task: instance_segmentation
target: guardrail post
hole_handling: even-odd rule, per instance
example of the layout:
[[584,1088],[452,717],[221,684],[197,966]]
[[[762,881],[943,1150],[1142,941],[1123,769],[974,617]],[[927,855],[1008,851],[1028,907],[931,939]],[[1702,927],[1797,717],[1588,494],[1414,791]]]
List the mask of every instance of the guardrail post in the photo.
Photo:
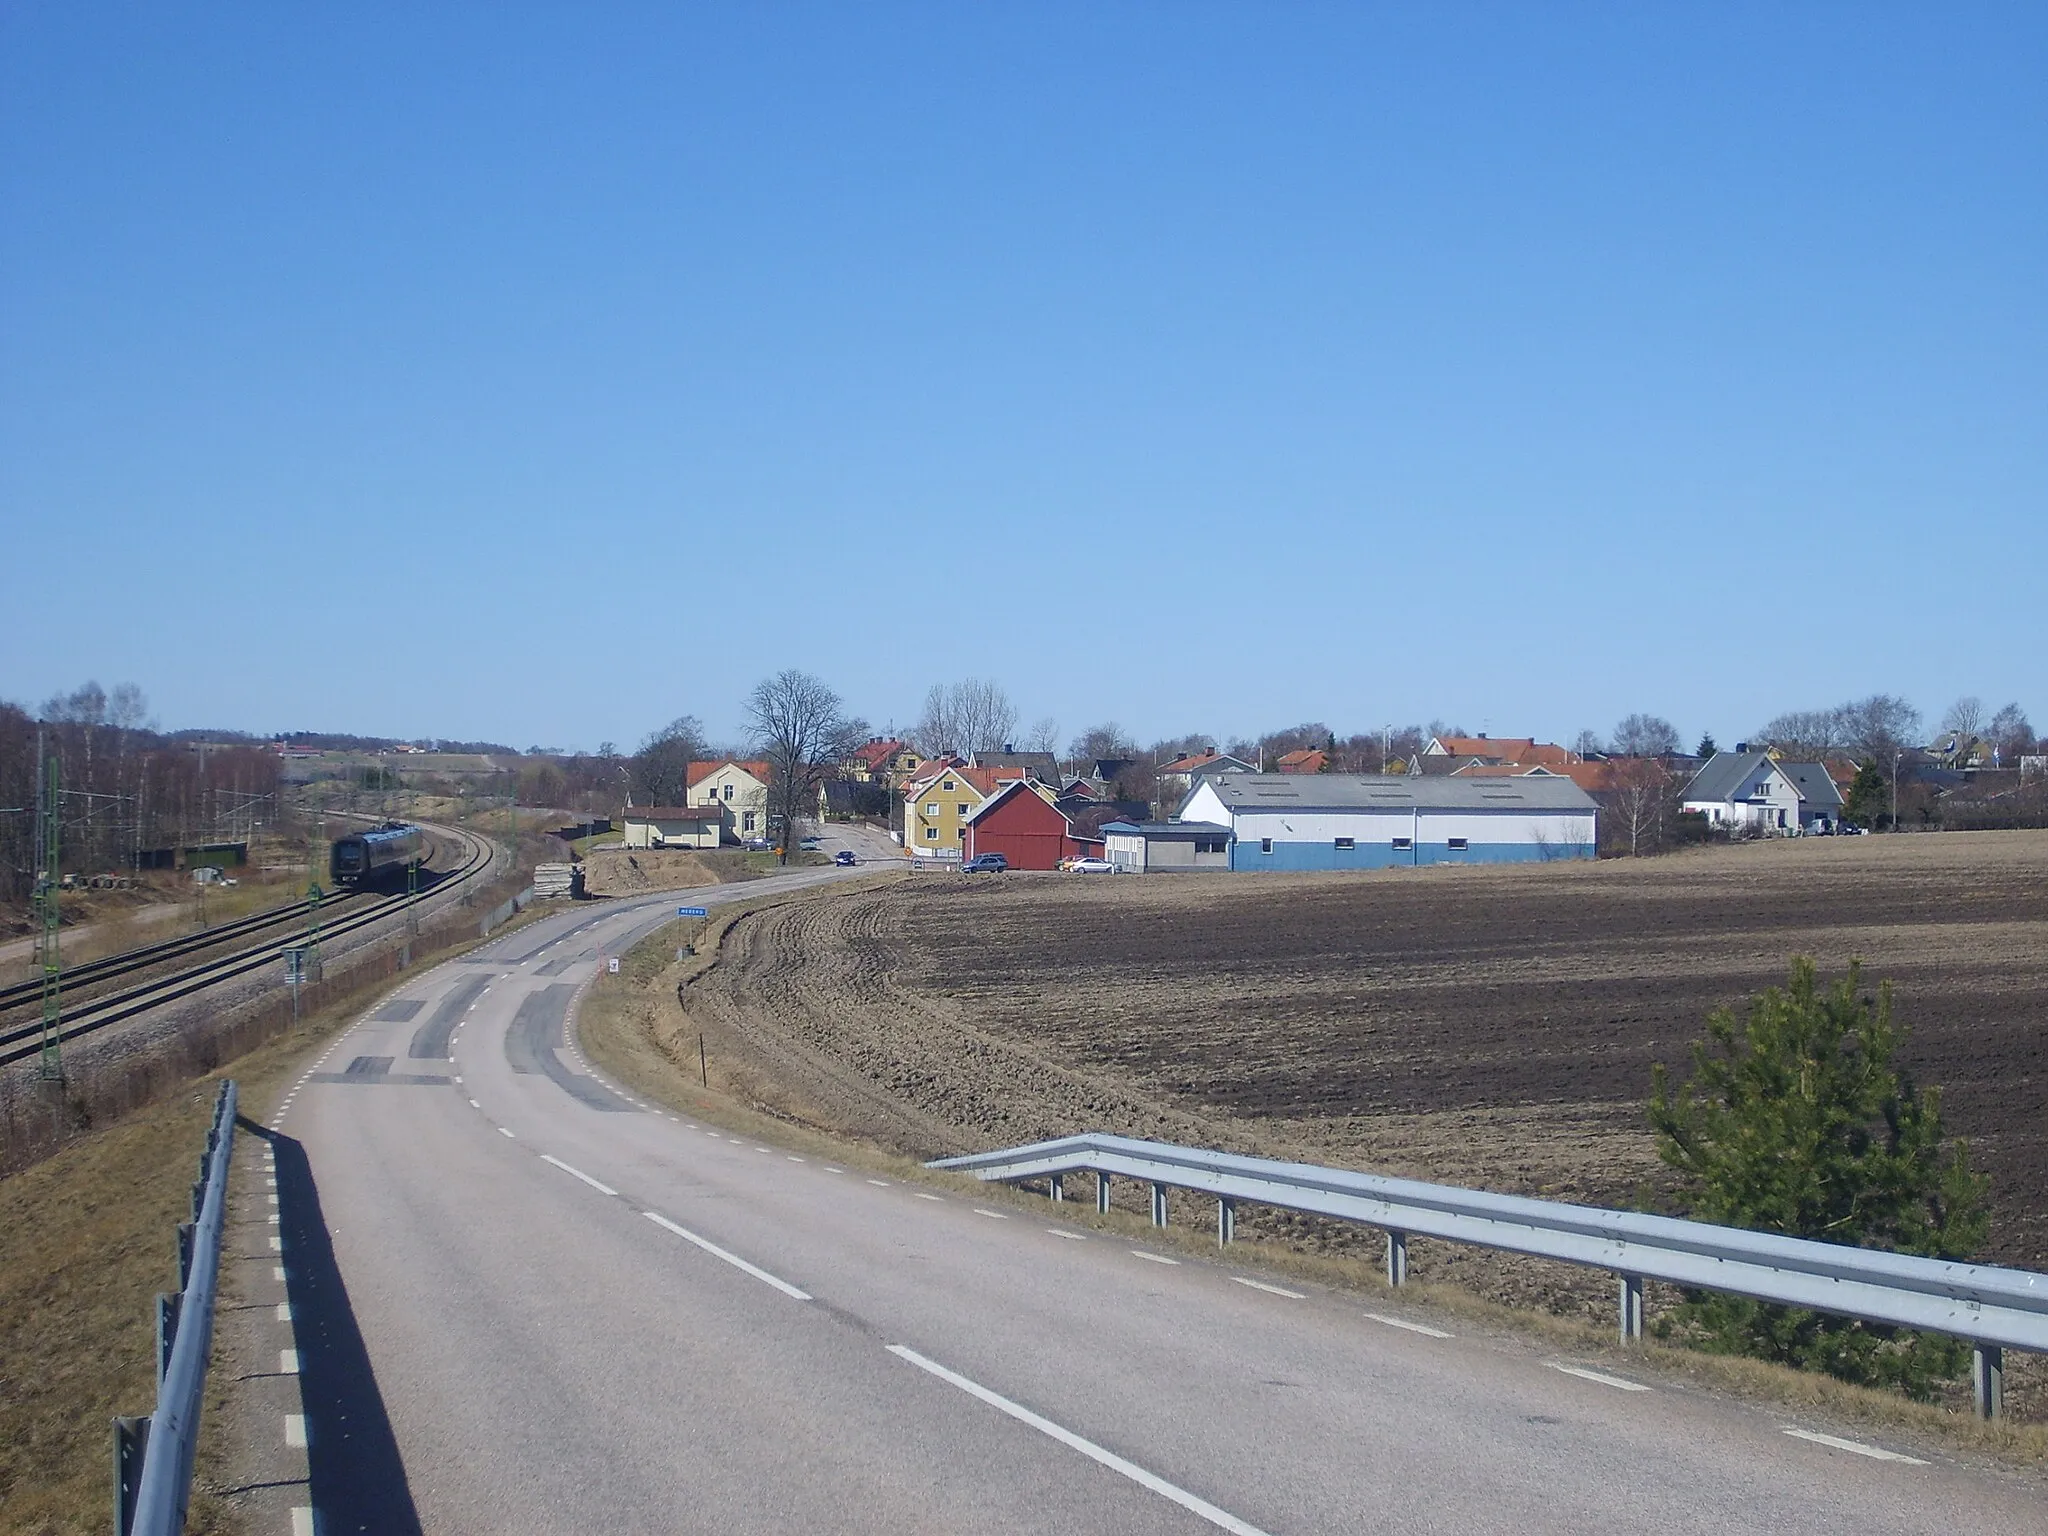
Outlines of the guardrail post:
[[187,1222],[178,1224],[177,1232],[179,1287],[181,1292],[189,1286],[193,1253],[194,1223]]
[[1227,1197],[1218,1197],[1218,1236],[1219,1246],[1230,1245],[1235,1239],[1235,1202]]
[[1151,1187],[1151,1208],[1152,1224],[1156,1227],[1165,1227],[1168,1223],[1167,1192],[1169,1187],[1160,1183],[1154,1183]]
[[1622,1274],[1619,1278],[1620,1315],[1619,1326],[1620,1341],[1625,1345],[1640,1343],[1643,1334],[1644,1314],[1643,1280],[1641,1276]]
[[174,1346],[181,1313],[182,1293],[174,1294],[159,1293],[157,1297],[157,1380],[160,1387],[167,1372],[171,1353]]
[[1386,1272],[1387,1282],[1390,1287],[1399,1287],[1407,1284],[1408,1266],[1407,1233],[1389,1229],[1386,1234]]
[[127,1536],[132,1529],[141,1472],[151,1419],[149,1415],[113,1418],[114,1444],[114,1508],[116,1536]]
[[2001,1346],[1978,1343],[1974,1345],[1972,1378],[1975,1409],[1978,1418],[1995,1419],[2003,1416],[2003,1371]]
[[1109,1173],[1097,1171],[1096,1178],[1097,1210],[1099,1214],[1108,1214],[1111,1208],[1111,1182]]
[[1055,1203],[1060,1203],[1064,1200],[1063,1185],[1063,1176],[1059,1173],[1052,1173],[1048,1180],[1050,1200]]

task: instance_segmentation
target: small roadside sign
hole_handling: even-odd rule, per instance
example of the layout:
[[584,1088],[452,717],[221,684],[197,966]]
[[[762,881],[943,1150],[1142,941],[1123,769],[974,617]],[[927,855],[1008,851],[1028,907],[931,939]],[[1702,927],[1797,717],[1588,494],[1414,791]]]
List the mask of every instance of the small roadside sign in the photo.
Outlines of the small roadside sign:
[[677,916],[682,917],[708,917],[708,909],[703,907],[682,906],[677,909]]

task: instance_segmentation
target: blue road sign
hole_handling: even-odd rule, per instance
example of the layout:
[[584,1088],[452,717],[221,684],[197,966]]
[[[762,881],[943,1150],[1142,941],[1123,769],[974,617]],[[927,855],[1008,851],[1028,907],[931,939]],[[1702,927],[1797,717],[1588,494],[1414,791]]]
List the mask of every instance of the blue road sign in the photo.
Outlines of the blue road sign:
[[708,909],[701,907],[686,907],[677,908],[677,915],[681,917],[703,917],[708,916]]

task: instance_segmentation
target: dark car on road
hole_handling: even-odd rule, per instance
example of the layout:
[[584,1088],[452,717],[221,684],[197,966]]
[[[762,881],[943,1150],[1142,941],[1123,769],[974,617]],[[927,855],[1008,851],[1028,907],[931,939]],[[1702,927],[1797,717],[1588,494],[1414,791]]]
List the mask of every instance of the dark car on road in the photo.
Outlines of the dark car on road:
[[1006,856],[1000,853],[988,853],[979,855],[966,863],[963,867],[963,873],[992,872],[998,873],[1007,871],[1008,865]]
[[853,851],[845,849],[840,849],[833,856],[833,864],[841,866],[854,866],[857,862],[857,858]]

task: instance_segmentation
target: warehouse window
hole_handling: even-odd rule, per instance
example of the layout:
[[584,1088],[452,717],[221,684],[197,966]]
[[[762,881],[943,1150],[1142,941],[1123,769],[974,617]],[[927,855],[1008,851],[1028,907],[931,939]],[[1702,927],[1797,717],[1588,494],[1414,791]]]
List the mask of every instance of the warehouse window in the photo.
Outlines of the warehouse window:
[[1452,837],[1448,840],[1448,848],[1452,851],[1464,851],[1468,849],[1468,839],[1464,837]]
[[1408,836],[1397,836],[1392,839],[1392,847],[1396,850],[1410,850],[1413,846],[1412,838]]
[[1195,848],[1196,854],[1220,854],[1226,852],[1226,844],[1221,841],[1197,841]]
[[1351,837],[1336,837],[1334,841],[1334,848],[1339,851],[1348,851],[1355,849],[1355,840]]
[[1261,839],[1261,853],[1270,855],[1273,851],[1273,839],[1269,837]]

